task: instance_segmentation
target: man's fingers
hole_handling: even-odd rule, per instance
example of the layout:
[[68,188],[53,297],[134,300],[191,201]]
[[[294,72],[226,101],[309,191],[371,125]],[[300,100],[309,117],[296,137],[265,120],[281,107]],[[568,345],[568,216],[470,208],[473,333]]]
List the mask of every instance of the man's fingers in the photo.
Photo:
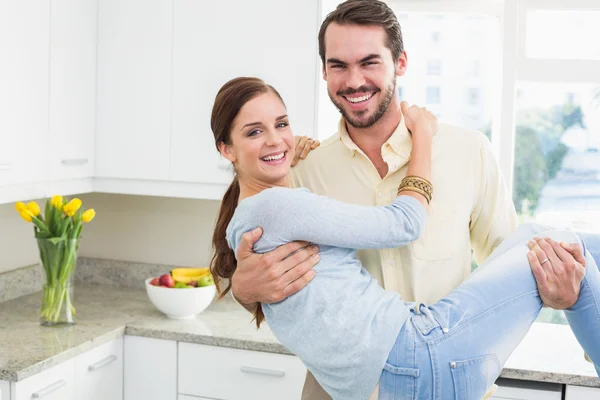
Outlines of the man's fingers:
[[247,232],[242,235],[240,243],[238,247],[237,254],[237,259],[240,260],[245,258],[249,255],[253,253],[253,245],[259,240],[262,235],[262,228],[258,227],[251,231]]
[[279,262],[287,258],[294,253],[307,246],[309,243],[302,241],[294,241],[278,247],[274,250],[268,254],[272,257],[274,262]]
[[303,160],[305,159],[312,149],[312,140],[308,140],[310,141],[307,141],[303,149],[302,150],[300,155],[300,159]]
[[542,288],[546,286],[547,280],[547,275],[536,254],[535,251],[530,251],[528,254],[528,258],[532,271],[537,282],[539,287]]
[[289,284],[283,289],[282,294],[283,299],[284,299],[298,292],[302,289],[313,279],[316,274],[314,270],[311,269],[299,278]]
[[304,137],[300,137],[299,141],[296,142],[296,144],[293,161],[292,162],[292,166],[295,166],[299,160],[302,153],[302,152],[306,146],[307,143],[310,138],[307,136],[302,136]]
[[584,256],[582,248],[579,244],[575,243],[568,243],[562,242],[561,241],[560,246],[573,256],[575,259],[577,261],[584,266],[586,265],[586,261]]
[[566,262],[567,262],[571,261],[574,257],[568,252],[563,248],[561,247],[559,243],[555,241],[550,239],[546,239],[546,241],[550,244],[561,261]]
[[308,257],[304,259],[286,272],[282,278],[282,283],[285,287],[290,284],[299,279],[313,268],[318,262],[321,257],[317,254],[313,254]]

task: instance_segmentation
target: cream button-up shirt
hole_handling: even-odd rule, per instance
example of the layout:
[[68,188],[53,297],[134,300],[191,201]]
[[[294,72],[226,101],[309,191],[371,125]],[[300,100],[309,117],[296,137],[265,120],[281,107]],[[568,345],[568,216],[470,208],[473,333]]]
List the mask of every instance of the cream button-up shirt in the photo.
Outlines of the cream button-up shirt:
[[[488,139],[481,132],[468,130],[440,123],[433,138],[431,182],[433,186],[433,197],[428,211],[429,217],[422,236],[416,241],[400,248],[373,250],[358,250],[358,256],[366,269],[386,289],[399,292],[406,301],[434,303],[447,295],[469,276],[472,257],[480,264],[505,237],[517,227],[516,213]],[[345,121],[341,119],[337,133],[326,140],[304,160],[292,169],[292,186],[305,187],[313,192],[346,202],[367,205],[383,205],[391,203],[396,196],[399,185],[406,174],[413,141],[403,120],[382,148],[382,156],[389,169],[387,176],[381,178],[374,165],[347,134]]]

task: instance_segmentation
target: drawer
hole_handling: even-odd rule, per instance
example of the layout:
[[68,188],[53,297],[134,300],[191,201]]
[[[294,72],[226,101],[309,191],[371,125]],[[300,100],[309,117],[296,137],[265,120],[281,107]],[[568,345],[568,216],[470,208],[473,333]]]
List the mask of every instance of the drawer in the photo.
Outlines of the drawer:
[[301,394],[306,374],[306,368],[298,358],[293,356],[187,343],[179,343],[178,352],[178,392],[181,394],[225,400],[263,400],[300,399]]
[[22,380],[13,384],[13,388],[11,400],[29,400],[33,399],[54,400],[75,400],[74,370],[75,359],[71,359],[47,369],[37,374]]
[[75,368],[76,398],[88,400],[102,400],[106,399],[119,400],[123,399],[123,338],[122,337],[101,345],[89,351],[79,355],[75,359]]
[[566,395],[565,400],[585,400],[600,399],[600,388],[581,387],[568,385],[566,387]]
[[10,383],[7,381],[0,381],[0,400],[10,400]]

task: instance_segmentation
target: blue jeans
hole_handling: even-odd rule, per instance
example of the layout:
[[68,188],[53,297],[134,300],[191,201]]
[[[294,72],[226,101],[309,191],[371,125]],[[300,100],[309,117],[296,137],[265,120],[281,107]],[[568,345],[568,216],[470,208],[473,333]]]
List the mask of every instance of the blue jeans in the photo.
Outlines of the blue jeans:
[[586,274],[582,283],[579,299],[574,306],[565,312],[570,325],[579,342],[593,361],[600,376],[600,279],[600,272],[594,258],[600,262],[600,235],[578,235],[569,230],[553,231],[535,224],[524,224],[504,240],[486,261],[460,286],[447,297],[432,305],[410,303],[411,315],[402,329],[390,354],[380,380],[379,400],[414,400],[418,399],[449,400],[480,400],[499,376],[506,361],[525,336],[543,307],[526,254],[529,250],[526,243],[535,236],[549,237],[555,240],[583,244],[587,263]]

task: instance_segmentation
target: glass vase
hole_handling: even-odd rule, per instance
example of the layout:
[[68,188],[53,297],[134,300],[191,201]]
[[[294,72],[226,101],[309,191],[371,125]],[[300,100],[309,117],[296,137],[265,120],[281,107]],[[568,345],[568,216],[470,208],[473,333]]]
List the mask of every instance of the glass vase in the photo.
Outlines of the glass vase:
[[78,239],[64,239],[52,238],[50,239],[37,239],[41,262],[44,269],[46,279],[42,293],[42,302],[40,312],[40,324],[47,326],[75,324],[76,320],[76,314],[73,300],[74,286],[73,274],[77,261]]

